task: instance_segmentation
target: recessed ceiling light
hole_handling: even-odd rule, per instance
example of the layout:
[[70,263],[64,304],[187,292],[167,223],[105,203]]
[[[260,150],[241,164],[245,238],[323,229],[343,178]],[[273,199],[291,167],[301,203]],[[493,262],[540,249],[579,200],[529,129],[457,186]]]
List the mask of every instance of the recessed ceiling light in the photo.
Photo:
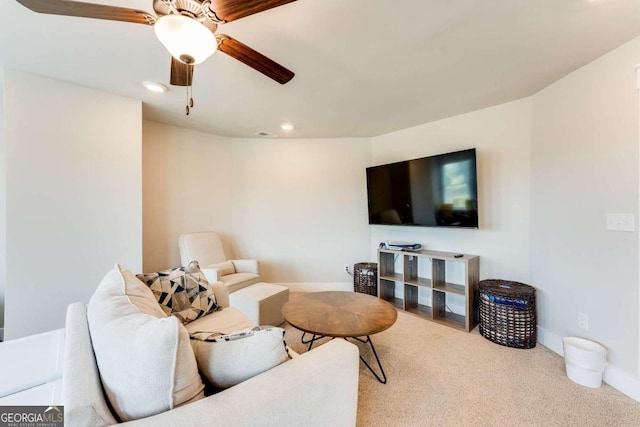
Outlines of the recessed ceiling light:
[[286,131],[290,131],[294,129],[294,128],[293,124],[288,123],[284,123],[280,125],[281,129]]
[[158,93],[166,92],[168,89],[166,86],[160,83],[155,82],[151,81],[144,81],[142,84],[147,90]]

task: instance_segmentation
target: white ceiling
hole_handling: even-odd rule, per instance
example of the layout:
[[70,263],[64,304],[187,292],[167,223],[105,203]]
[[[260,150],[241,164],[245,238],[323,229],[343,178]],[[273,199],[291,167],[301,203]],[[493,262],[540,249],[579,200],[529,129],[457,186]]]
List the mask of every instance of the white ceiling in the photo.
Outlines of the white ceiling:
[[[378,135],[528,96],[621,44],[640,35],[640,0],[301,0],[218,27],[218,32],[229,34],[297,73],[287,85],[280,85],[219,51],[204,64],[196,66],[193,91],[196,105],[190,116],[184,116],[185,89],[173,87],[165,94],[148,93],[140,84],[144,79],[168,83],[170,58],[149,26],[110,21],[37,14],[10,0],[1,0],[0,5],[0,66],[26,71],[144,101],[144,118],[187,128],[234,137],[253,137],[256,132],[265,131],[285,137],[342,137]],[[152,0],[88,0],[94,2],[153,11]],[[280,122],[293,122],[297,129],[287,134],[279,129]]]

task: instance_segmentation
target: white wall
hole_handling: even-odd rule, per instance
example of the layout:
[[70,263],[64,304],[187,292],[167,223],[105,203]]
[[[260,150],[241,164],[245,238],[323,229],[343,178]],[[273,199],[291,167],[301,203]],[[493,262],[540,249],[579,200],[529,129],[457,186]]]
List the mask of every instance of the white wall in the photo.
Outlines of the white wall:
[[[609,362],[635,376],[638,368],[638,233],[605,231],[606,213],[628,212],[638,214],[639,173],[638,138],[638,102],[634,66],[640,62],[640,39],[635,39],[573,73],[533,96],[532,145],[531,276],[533,284],[539,289],[539,326],[557,336],[576,335],[597,341],[609,348]],[[578,311],[589,315],[589,332],[577,328]]]
[[135,271],[140,271],[142,258],[141,161],[141,102],[11,70],[4,70],[6,150],[6,235],[5,338],[10,339],[63,327],[66,308],[70,302],[87,301],[106,272],[117,262]]
[[481,261],[480,278],[500,278],[528,283],[530,278],[529,260],[530,180],[530,125],[531,103],[529,98],[462,115],[453,117],[373,138],[372,147],[372,163],[375,165],[472,148],[476,148],[477,158],[479,212],[480,229],[427,228],[423,227],[371,226],[371,247],[376,249],[380,241],[397,240],[421,243],[427,249],[479,255]]
[[227,244],[231,230],[231,200],[234,177],[232,163],[231,142],[226,138],[147,121],[143,121],[143,222],[144,272],[151,272],[181,266],[177,240],[181,233],[213,230],[219,232]]
[[370,164],[370,140],[362,138],[340,139],[233,140],[234,173],[233,222],[234,244],[238,253],[260,260],[262,276],[266,281],[306,283],[321,282],[344,283],[352,281],[344,271],[344,265],[370,260],[370,239],[367,221],[366,180],[365,169]]

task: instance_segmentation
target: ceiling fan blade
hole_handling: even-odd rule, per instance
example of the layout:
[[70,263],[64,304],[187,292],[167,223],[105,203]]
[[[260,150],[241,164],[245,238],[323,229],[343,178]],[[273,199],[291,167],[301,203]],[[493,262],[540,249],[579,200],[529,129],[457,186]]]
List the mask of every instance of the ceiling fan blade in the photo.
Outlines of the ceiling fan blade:
[[240,61],[281,84],[285,84],[293,78],[295,74],[291,71],[270,59],[244,44],[226,35],[216,35],[219,43],[218,49],[230,56]]
[[21,4],[31,10],[39,13],[90,18],[120,21],[127,22],[151,25],[155,23],[157,17],[147,12],[133,9],[104,5],[64,0],[16,0]]
[[297,0],[211,0],[210,8],[221,21],[229,22],[254,14],[261,12],[289,3]]
[[194,65],[189,65],[181,62],[177,60],[173,57],[171,57],[171,67],[170,84],[177,86],[191,86],[192,84]]

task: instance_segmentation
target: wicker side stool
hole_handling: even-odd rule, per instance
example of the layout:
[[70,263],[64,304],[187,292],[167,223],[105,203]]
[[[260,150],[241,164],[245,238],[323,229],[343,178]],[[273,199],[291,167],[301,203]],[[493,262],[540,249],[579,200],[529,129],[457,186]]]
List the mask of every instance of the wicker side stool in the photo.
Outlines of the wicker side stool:
[[514,348],[529,349],[536,346],[537,338],[537,325],[535,288],[518,282],[499,280],[483,280],[478,283],[479,293],[480,334],[487,339],[501,345]]
[[354,290],[356,292],[377,296],[377,263],[356,263],[354,266],[354,272],[353,276]]

